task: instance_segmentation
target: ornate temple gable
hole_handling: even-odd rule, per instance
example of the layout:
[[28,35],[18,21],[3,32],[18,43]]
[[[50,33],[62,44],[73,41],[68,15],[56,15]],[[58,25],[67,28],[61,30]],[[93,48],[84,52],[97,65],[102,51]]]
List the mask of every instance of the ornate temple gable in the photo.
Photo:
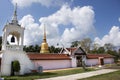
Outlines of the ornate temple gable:
[[72,55],[86,55],[86,52],[80,47],[76,48],[72,53]]
[[80,47],[76,48],[62,48],[60,52],[60,54],[64,54],[75,55],[86,55],[86,52]]
[[60,54],[67,54],[71,55],[71,52],[66,48],[62,48],[60,52]]

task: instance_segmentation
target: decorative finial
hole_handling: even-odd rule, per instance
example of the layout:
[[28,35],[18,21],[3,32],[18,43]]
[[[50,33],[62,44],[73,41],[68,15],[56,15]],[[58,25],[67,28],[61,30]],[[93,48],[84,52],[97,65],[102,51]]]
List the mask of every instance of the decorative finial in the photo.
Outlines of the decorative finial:
[[46,28],[44,23],[44,36],[43,40],[46,44]]
[[18,24],[17,15],[17,3],[16,3],[13,16],[12,21],[13,24]]

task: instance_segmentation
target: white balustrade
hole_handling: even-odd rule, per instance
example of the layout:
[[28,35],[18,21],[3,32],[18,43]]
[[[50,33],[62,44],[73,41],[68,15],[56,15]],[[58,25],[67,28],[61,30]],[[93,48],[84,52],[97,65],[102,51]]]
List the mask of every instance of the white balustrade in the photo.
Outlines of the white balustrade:
[[23,46],[21,45],[7,45],[6,48],[6,50],[18,51],[16,50],[22,51],[23,50]]

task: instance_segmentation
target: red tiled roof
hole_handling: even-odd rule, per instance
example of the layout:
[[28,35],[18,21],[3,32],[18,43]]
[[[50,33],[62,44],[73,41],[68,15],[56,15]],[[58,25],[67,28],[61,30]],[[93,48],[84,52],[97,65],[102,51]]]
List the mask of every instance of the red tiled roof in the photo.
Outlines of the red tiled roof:
[[111,58],[115,57],[109,54],[87,54],[87,58],[90,59],[96,59],[100,57],[107,58]]
[[71,58],[66,54],[50,54],[52,53],[48,54],[42,54],[38,53],[40,54],[35,53],[37,54],[33,53],[32,54],[30,53],[27,54],[30,59],[33,60],[70,60]]

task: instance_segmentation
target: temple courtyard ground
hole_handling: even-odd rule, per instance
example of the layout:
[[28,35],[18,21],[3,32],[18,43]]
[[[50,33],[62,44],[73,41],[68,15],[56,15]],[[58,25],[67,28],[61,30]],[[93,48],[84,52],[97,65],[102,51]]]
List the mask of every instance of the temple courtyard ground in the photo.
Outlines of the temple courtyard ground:
[[[105,65],[105,66],[101,68],[95,67],[87,67],[87,70],[85,70],[82,68],[81,67],[75,68],[60,69],[54,70],[46,70],[42,73],[33,73],[24,75],[16,76],[2,76],[2,78],[4,78],[6,80],[119,80],[120,78],[119,73],[120,75],[120,64],[115,65],[117,64],[110,65],[112,64],[108,65]],[[99,78],[103,77],[102,78],[102,79]]]
[[76,80],[90,77],[98,75],[105,74],[116,71],[120,70],[118,69],[100,69],[100,70],[88,72],[76,74],[64,76],[56,77],[43,79],[35,79],[38,80]]

